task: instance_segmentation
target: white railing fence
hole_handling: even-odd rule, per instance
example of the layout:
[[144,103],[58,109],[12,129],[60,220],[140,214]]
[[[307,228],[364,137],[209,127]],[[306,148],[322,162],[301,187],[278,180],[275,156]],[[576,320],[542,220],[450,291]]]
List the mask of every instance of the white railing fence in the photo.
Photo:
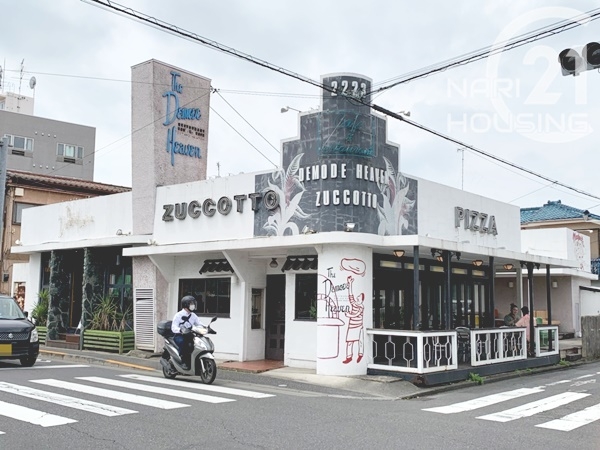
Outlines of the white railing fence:
[[559,353],[559,343],[558,326],[547,326],[539,325],[535,327],[535,337],[536,351],[535,356],[538,357],[542,356],[555,355]]
[[526,328],[499,328],[497,329],[476,329],[470,330],[469,347],[470,345],[470,365],[476,366],[526,359],[527,355],[526,338]]
[[367,329],[367,335],[371,337],[373,353],[373,363],[369,364],[369,368],[412,373],[424,373],[450,370],[458,368],[458,345],[457,334],[455,330],[443,331],[423,331]]

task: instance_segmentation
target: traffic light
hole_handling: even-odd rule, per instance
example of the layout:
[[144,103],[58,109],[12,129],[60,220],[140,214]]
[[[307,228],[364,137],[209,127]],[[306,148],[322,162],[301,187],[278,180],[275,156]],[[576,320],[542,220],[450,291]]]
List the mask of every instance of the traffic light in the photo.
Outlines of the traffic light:
[[561,66],[563,76],[571,75],[576,76],[582,71],[600,68],[600,42],[590,42],[581,48],[581,54],[576,50],[571,48],[563,50],[558,57],[559,62]]

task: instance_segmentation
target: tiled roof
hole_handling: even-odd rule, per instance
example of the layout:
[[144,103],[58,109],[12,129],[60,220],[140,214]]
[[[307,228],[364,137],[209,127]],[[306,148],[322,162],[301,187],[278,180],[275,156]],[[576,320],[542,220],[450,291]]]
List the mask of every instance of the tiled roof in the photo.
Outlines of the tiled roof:
[[122,186],[100,183],[82,179],[59,176],[52,176],[17,170],[7,170],[7,183],[28,185],[42,187],[50,187],[77,192],[86,193],[90,193],[98,195],[107,194],[112,194],[131,191],[131,188]]
[[600,220],[600,216],[590,213],[586,210],[583,210],[562,204],[560,200],[557,201],[549,201],[541,207],[536,207],[522,208],[520,212],[521,224],[537,222],[568,220],[584,220],[584,216],[587,212],[589,219]]

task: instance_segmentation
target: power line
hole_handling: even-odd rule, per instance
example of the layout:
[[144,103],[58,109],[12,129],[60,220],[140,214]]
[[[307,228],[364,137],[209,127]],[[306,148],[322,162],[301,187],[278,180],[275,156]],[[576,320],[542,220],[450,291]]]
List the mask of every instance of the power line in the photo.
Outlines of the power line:
[[[169,33],[237,57],[320,88],[329,92],[344,95],[329,87],[296,73],[218,43],[172,25],[109,0],[81,0],[95,6],[100,6],[110,11],[122,14],[133,20],[138,20],[145,24]],[[363,98],[351,97],[346,94],[344,98],[350,102],[354,101],[369,107],[379,112],[470,150],[507,165],[578,193],[600,200],[600,197],[594,195],[552,179],[543,175],[496,156],[420,124],[410,120],[382,107],[367,101]],[[582,24],[568,20],[562,25],[543,32],[536,40],[558,33],[555,29],[569,29]],[[528,43],[522,38],[510,44],[511,49]],[[591,17],[598,18],[600,11],[589,15]],[[397,82],[384,89],[388,89],[401,83]],[[440,68],[429,72],[430,73],[446,69]],[[273,164],[266,156],[259,151],[259,153]],[[490,53],[489,49],[486,54],[481,57],[487,57]],[[454,63],[445,68],[458,64]],[[496,49],[503,51],[509,50]]]
[[[477,50],[454,59],[445,61],[389,80],[387,82],[398,80],[386,86],[383,86],[373,90],[369,93],[379,93],[405,83],[456,67],[487,58],[496,54],[502,53],[522,46],[563,32],[579,26],[583,25],[584,21],[589,22],[600,19],[600,8],[597,8],[581,15],[565,20],[547,26],[519,36],[511,40],[506,41],[481,49]],[[381,85],[387,81],[376,83]]]

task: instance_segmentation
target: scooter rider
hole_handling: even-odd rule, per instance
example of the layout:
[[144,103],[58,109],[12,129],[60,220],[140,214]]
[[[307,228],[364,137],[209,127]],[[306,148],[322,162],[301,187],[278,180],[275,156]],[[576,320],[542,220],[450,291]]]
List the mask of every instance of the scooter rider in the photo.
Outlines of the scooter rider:
[[190,357],[193,345],[193,335],[191,331],[192,326],[204,326],[198,317],[194,312],[197,306],[196,299],[190,295],[186,295],[181,300],[182,309],[176,313],[172,321],[171,329],[174,334],[174,340],[178,347],[182,362],[183,370],[189,370],[190,364]]

